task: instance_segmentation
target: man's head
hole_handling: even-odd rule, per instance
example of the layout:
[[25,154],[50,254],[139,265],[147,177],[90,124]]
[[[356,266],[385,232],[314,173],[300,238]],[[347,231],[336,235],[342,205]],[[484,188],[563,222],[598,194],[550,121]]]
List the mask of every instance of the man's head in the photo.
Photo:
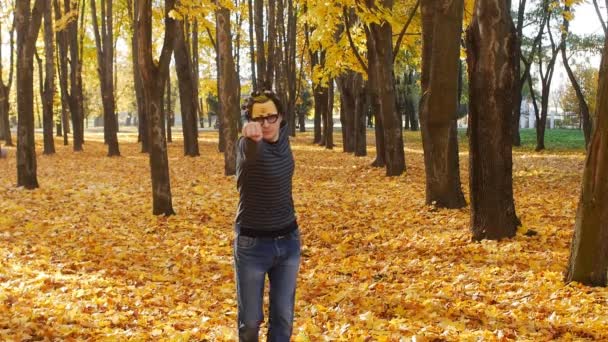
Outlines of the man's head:
[[247,105],[247,116],[250,121],[257,122],[261,125],[263,138],[265,141],[273,142],[278,140],[280,126],[283,116],[282,106],[276,95],[270,91],[265,91],[263,92],[254,92],[248,100]]

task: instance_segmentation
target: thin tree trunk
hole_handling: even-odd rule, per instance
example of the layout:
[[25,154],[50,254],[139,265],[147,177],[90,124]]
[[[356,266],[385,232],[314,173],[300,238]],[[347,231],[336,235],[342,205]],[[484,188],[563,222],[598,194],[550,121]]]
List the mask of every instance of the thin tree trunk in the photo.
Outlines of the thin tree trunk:
[[[68,146],[68,134],[70,133],[69,112],[68,74],[68,60],[67,29],[65,28],[62,30],[56,32],[57,57],[57,72],[59,81],[61,100],[61,107],[62,111],[61,118],[61,122],[63,134],[63,142],[64,146]],[[55,15],[55,19],[58,23],[63,18],[60,0],[53,0],[53,6]]]
[[264,38],[264,25],[265,25],[263,13],[264,11],[264,0],[254,0],[254,21],[255,37],[256,51],[257,83],[257,87],[265,87],[267,80],[265,79],[266,75],[266,56]]
[[104,139],[108,146],[108,156],[119,156],[120,154],[117,136],[118,125],[115,110],[114,81],[114,41],[113,36],[112,1],[105,0],[101,0],[101,33],[100,33],[97,15],[97,8],[95,0],[90,0],[93,26],[97,51],[98,71],[102,101],[104,112]]
[[225,163],[224,165],[225,175],[234,175],[236,172],[236,157],[235,148],[237,136],[236,125],[240,113],[239,109],[238,86],[238,77],[234,63],[232,52],[232,44],[230,20],[230,11],[226,8],[222,7],[216,11],[218,33],[217,46],[220,63],[219,64],[220,74],[218,91],[222,116],[222,128],[225,144],[224,159]]
[[[511,94],[515,87],[516,42],[515,29],[505,2],[498,0],[477,0],[472,22],[467,31],[467,59],[469,75],[469,125],[470,129],[469,142],[469,159],[471,219],[472,240],[491,239],[495,240],[514,236],[519,222],[515,212],[512,182],[511,125],[513,98]],[[498,50],[496,46],[504,47]]]
[[37,39],[41,23],[43,13],[49,0],[36,0],[33,9],[30,11],[30,1],[17,1],[15,11],[17,38],[17,105],[18,117],[17,140],[17,185],[30,189],[38,188],[36,154],[34,137],[33,92],[33,59],[35,48],[35,43]]
[[10,52],[9,61],[9,78],[7,83],[5,85],[2,75],[3,67],[1,53],[0,54],[0,139],[4,139],[6,146],[13,146],[12,135],[10,128],[9,111],[9,97],[13,79],[14,61],[14,33],[16,24],[14,19],[9,34],[10,38],[9,42],[10,46],[9,50]]
[[252,0],[248,0],[249,25],[250,55],[251,73],[252,85],[252,89],[257,89],[256,65],[255,52],[255,42],[253,30],[254,30],[253,7]]
[[53,117],[53,103],[55,91],[54,74],[55,67],[54,62],[53,25],[50,7],[50,0],[46,2],[48,10],[44,11],[44,35],[45,57],[45,72],[44,83],[40,90],[42,100],[43,112],[43,122],[44,154],[55,154],[55,149],[53,131],[54,120]]
[[181,113],[182,117],[182,124],[184,143],[184,155],[189,156],[199,156],[197,116],[197,102],[198,96],[195,91],[194,84],[198,81],[193,78],[193,73],[192,60],[186,44],[184,26],[182,22],[178,22],[177,29],[176,44],[174,54],[179,87]]
[[[585,140],[585,148],[589,144],[591,133],[591,126],[589,106],[588,105],[581,88],[569,64],[568,58],[566,53],[567,37],[569,34],[569,22],[565,16],[562,25],[562,40],[560,45],[560,49],[562,58],[562,62],[576,95],[578,101]],[[563,12],[570,12],[570,7],[566,4]]]
[[463,0],[456,1],[437,1],[433,3],[423,1],[421,9],[423,19],[422,98],[420,102],[420,119],[424,152],[426,183],[426,204],[433,204],[439,207],[450,208],[460,208],[466,205],[460,182],[457,132],[456,127],[458,100],[458,82],[459,72],[460,38],[462,28]]
[[608,37],[605,38],[603,55],[599,75],[597,98],[597,108],[593,120],[593,133],[589,143],[583,176],[581,193],[576,218],[573,237],[570,250],[570,256],[565,278],[566,282],[576,281],[591,286],[604,286],[608,285],[608,165]]
[[174,0],[165,0],[165,31],[164,40],[160,57],[156,63],[153,59],[152,52],[152,7],[151,0],[138,0],[137,13],[137,31],[138,61],[143,87],[146,114],[148,123],[150,167],[151,172],[153,200],[153,215],[163,214],[167,216],[175,214],[172,205],[172,201],[166,141],[163,128],[163,111],[160,103],[163,95],[165,83],[169,73],[169,63],[174,45],[175,31],[175,21],[168,16],[174,5]]
[[[70,78],[70,92],[68,97],[68,101],[71,113],[73,137],[73,151],[82,151],[82,146],[84,142],[84,116],[82,110],[82,96],[81,69],[79,53],[78,34],[77,20],[73,20],[66,27],[70,58],[69,56],[70,68],[69,76]],[[65,12],[77,10],[78,3],[72,4],[70,0],[65,0]]]
[[326,149],[333,149],[334,144],[333,143],[333,114],[334,92],[334,88],[333,79],[330,79],[328,83],[327,94],[327,106],[324,125],[324,129],[325,145]]

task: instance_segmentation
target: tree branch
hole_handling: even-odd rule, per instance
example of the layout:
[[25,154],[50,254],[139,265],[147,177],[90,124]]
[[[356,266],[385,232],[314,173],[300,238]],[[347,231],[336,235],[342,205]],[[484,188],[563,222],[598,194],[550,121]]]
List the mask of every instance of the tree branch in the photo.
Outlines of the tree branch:
[[396,56],[398,52],[403,38],[410,24],[413,19],[416,12],[419,6],[421,0],[417,0],[417,1],[414,7],[409,16],[407,21],[401,31],[398,38],[396,43],[393,49],[393,63],[395,62]]
[[[602,27],[605,34],[606,35],[608,35],[608,29],[605,22],[604,21],[598,4],[597,0],[593,0],[593,4],[598,17]],[[608,10],[608,0],[606,0],[606,6]]]
[[352,37],[350,33],[350,24],[348,18],[348,13],[346,7],[343,7],[343,13],[345,24],[345,31],[347,35],[349,42],[351,48],[357,59],[362,67],[365,71],[367,74],[368,72],[368,68],[367,66],[361,57],[357,49],[354,44]]

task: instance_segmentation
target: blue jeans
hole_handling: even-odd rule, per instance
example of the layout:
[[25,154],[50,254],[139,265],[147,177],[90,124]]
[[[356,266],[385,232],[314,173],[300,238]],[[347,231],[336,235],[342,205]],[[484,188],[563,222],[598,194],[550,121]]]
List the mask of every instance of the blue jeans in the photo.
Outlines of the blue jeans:
[[234,254],[238,308],[238,325],[239,341],[243,342],[258,341],[259,327],[263,319],[263,297],[266,273],[268,276],[270,285],[269,296],[269,315],[267,340],[271,342],[286,342],[290,340],[293,325],[295,293],[300,257],[300,232],[296,230],[283,237],[273,238],[250,237],[237,234],[234,244]]

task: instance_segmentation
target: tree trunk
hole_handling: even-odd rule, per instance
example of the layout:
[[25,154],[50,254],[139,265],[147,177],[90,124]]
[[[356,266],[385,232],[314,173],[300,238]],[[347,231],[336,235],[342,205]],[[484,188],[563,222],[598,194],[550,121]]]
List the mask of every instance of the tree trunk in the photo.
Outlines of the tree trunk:
[[1,135],[0,139],[4,139],[6,146],[13,146],[11,130],[10,129],[9,110],[10,106],[9,101],[10,88],[4,84],[0,84],[0,128],[2,136]]
[[[69,109],[68,74],[68,60],[67,53],[68,55],[67,34],[67,29],[64,28],[62,31],[57,31],[56,34],[57,56],[57,72],[59,81],[61,100],[61,110],[62,108],[61,121],[64,147],[68,145],[68,134],[70,133],[69,114]],[[63,18],[61,6],[59,0],[53,0],[53,7],[55,15],[55,19],[58,23]]]
[[[198,152],[198,122],[200,117],[201,119],[203,115],[202,100],[199,96],[199,51],[198,42],[199,38],[198,31],[198,21],[195,19],[192,25],[191,45],[192,73],[193,92],[195,96],[195,100],[196,110],[194,120],[194,125],[193,130],[195,134],[196,138],[196,148]],[[202,119],[200,122],[202,123]]]
[[[375,94],[378,111],[383,130],[385,163],[387,176],[400,176],[406,169],[405,161],[401,119],[396,110],[395,92],[393,79],[392,32],[391,26],[387,21],[381,24],[372,23],[366,30],[368,53],[368,63],[370,88]],[[385,8],[392,9],[393,0],[383,0],[377,2]],[[376,0],[366,0],[369,9],[376,7]]]
[[363,75],[357,74],[353,80],[353,88],[355,92],[355,104],[353,122],[353,133],[354,131],[353,143],[355,150],[355,156],[367,156],[367,138],[366,134],[367,130],[366,123],[367,113],[369,106],[366,86],[362,76]]
[[539,73],[541,80],[541,103],[540,120],[537,121],[536,132],[537,130],[537,144],[535,150],[538,151],[545,149],[544,138],[549,103],[550,89],[554,72],[554,67],[557,56],[559,52],[553,40],[550,25],[550,17],[551,13],[547,6],[545,10],[547,32],[549,36],[551,44],[551,58],[548,63],[546,71],[543,74],[543,55],[542,48],[539,48],[538,58],[539,62]]
[[603,54],[599,75],[599,82],[597,96],[597,106],[594,118],[593,133],[588,146],[587,156],[583,176],[581,193],[575,223],[573,239],[571,245],[570,256],[565,278],[566,282],[577,281],[589,286],[604,286],[608,285],[607,275],[608,271],[608,138],[608,68],[608,38],[605,38]]
[[334,88],[333,79],[330,79],[327,90],[327,105],[325,117],[324,128],[325,145],[326,149],[333,149],[333,115],[334,93]]
[[131,42],[133,73],[133,79],[137,106],[138,142],[141,142],[141,153],[149,153],[149,144],[148,140],[149,134],[147,131],[148,127],[145,111],[145,101],[143,91],[143,87],[140,68],[138,66],[139,54],[138,39],[137,41],[138,34],[137,32],[138,28],[135,16],[140,0],[127,0],[127,6],[129,13],[130,21],[133,34]]
[[249,29],[249,33],[250,59],[251,69],[252,89],[257,89],[256,67],[255,50],[256,45],[255,42],[253,30],[254,30],[254,25],[253,14],[254,10],[253,7],[252,0],[248,0],[248,7],[249,19],[248,23]]
[[325,145],[325,138],[324,134],[326,131],[325,129],[326,121],[325,117],[327,112],[328,98],[328,89],[319,83],[318,85],[314,86],[313,94],[314,100],[314,143],[323,146]]
[[234,175],[236,172],[236,157],[235,148],[237,136],[236,127],[236,123],[240,115],[239,106],[238,89],[238,77],[235,67],[232,52],[232,44],[230,20],[230,11],[223,7],[217,10],[218,30],[218,37],[217,42],[219,58],[220,62],[219,67],[221,76],[219,80],[219,100],[222,113],[222,128],[225,145],[224,155],[225,165],[225,175]]
[[[82,66],[80,62],[78,36],[77,20],[72,20],[67,27],[67,36],[70,58],[69,56],[70,68],[70,93],[68,97],[68,101],[71,113],[73,137],[73,151],[82,151],[82,146],[84,142],[84,124],[83,101],[82,79],[81,74]],[[65,10],[67,14],[70,11],[77,11],[78,3],[73,3],[69,0],[65,0]]]
[[264,24],[265,26],[263,11],[264,13],[264,0],[254,0],[254,21],[255,37],[256,53],[257,83],[257,87],[264,87],[266,83],[265,77],[266,71],[266,56],[264,38]]
[[38,188],[36,156],[34,134],[33,95],[33,58],[43,13],[49,0],[36,0],[32,12],[30,8],[30,1],[17,1],[15,11],[17,38],[17,105],[18,117],[17,140],[17,185],[30,189]]
[[[166,123],[165,127],[167,142],[170,143],[172,142],[172,133],[173,119],[172,121],[173,113],[172,109],[171,90],[171,78],[170,71],[166,81],[166,91],[164,92],[166,95],[165,100],[166,98],[166,104],[164,112],[164,122]],[[164,106],[164,104],[161,105]]]
[[433,2],[423,1],[421,9],[423,20],[422,79],[422,98],[420,102],[420,120],[424,153],[426,184],[426,204],[433,204],[439,207],[450,208],[463,208],[466,204],[460,183],[457,131],[456,127],[458,100],[459,61],[460,51],[460,33],[462,29],[463,1],[445,1],[437,0]]
[[48,1],[47,6],[48,10],[44,11],[44,35],[45,57],[45,72],[44,83],[40,90],[42,100],[43,114],[43,122],[44,154],[55,154],[55,149],[53,131],[54,120],[53,117],[53,103],[55,91],[54,74],[55,67],[54,62],[53,27],[52,16],[50,8],[50,1]]
[[15,21],[14,19],[9,34],[10,38],[9,43],[10,47],[9,49],[10,53],[9,60],[9,78],[7,83],[5,84],[2,74],[4,70],[2,62],[2,56],[0,50],[0,139],[4,140],[6,146],[13,146],[11,130],[10,131],[9,108],[10,108],[9,103],[10,91],[13,79],[14,61],[14,41]]
[[101,33],[100,33],[95,0],[90,0],[91,10],[97,52],[98,72],[103,109],[104,109],[104,139],[108,146],[108,156],[119,156],[120,154],[117,136],[118,126],[115,110],[114,81],[114,57],[113,20],[112,16],[113,10],[112,5],[112,1],[106,0],[101,0]]
[[467,48],[467,59],[469,75],[469,125],[470,129],[469,144],[469,159],[471,218],[472,240],[490,239],[495,240],[514,236],[519,222],[515,212],[512,182],[511,123],[514,85],[517,76],[515,72],[516,42],[515,30],[506,3],[499,0],[478,0],[475,5],[474,16],[466,34]]
[[336,82],[338,85],[340,93],[340,118],[342,129],[343,152],[350,153],[354,152],[354,125],[355,103],[355,95],[352,88],[354,83],[352,80],[356,75],[356,73],[352,71],[348,71],[347,73],[337,78]]
[[153,195],[153,215],[163,214],[167,216],[175,214],[172,205],[172,201],[167,150],[167,145],[163,130],[163,110],[160,104],[164,88],[169,72],[169,64],[174,45],[175,31],[175,21],[167,15],[174,6],[174,0],[165,0],[165,32],[161,55],[157,62],[153,61],[152,50],[152,5],[150,0],[138,0],[137,13],[137,30],[138,64],[141,73],[141,77],[148,128],[150,165]]
[[193,78],[193,71],[192,60],[188,50],[186,42],[183,22],[177,22],[177,34],[174,55],[179,87],[180,101],[182,120],[182,124],[184,143],[184,155],[193,157],[199,155],[197,119],[197,103],[198,95],[195,93],[194,84],[199,81]]
[[[566,51],[567,37],[569,34],[569,22],[565,16],[564,18],[562,28],[562,41],[560,47],[563,65],[567,73],[569,79],[575,91],[579,106],[585,141],[585,148],[589,144],[591,133],[591,126],[589,106],[588,105],[581,88],[569,64],[569,63]],[[570,7],[566,4],[563,11],[570,13]]]
[[376,157],[372,164],[373,167],[385,167],[386,163],[385,156],[386,158],[384,139],[385,139],[384,132],[384,128],[382,121],[382,117],[380,113],[380,107],[379,100],[377,95],[374,91],[370,89],[371,84],[371,80],[368,80],[367,94],[374,121],[375,142],[376,152]]

